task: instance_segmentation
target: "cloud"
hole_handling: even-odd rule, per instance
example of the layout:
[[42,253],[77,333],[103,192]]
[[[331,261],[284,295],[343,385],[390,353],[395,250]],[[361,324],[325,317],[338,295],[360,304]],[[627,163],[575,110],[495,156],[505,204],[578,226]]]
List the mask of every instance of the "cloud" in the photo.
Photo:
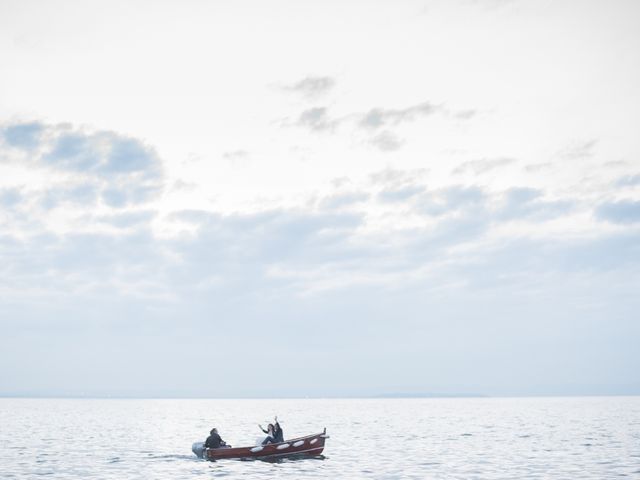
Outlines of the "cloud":
[[402,146],[404,142],[391,132],[387,131],[383,131],[370,138],[369,143],[378,149],[384,152],[393,152],[399,150]]
[[171,189],[173,191],[193,191],[197,189],[197,183],[191,182],[186,181],[182,179],[178,179],[173,182]]
[[90,137],[78,132],[79,133],[64,133],[58,136],[54,143],[51,151],[42,159],[56,167],[79,171],[83,171],[92,169],[99,163],[102,156],[101,145],[97,142],[94,143]]
[[482,203],[486,198],[486,194],[481,187],[474,186],[453,186],[440,190],[446,200],[447,205],[454,208],[458,208],[462,206],[477,205]]
[[525,187],[518,187],[516,188],[511,188],[506,192],[507,202],[512,205],[520,205],[529,203],[534,200],[542,196],[542,191],[538,189],[531,188]]
[[[52,277],[41,279],[40,288],[53,279],[72,291],[87,283],[127,289],[127,285],[137,284],[139,293],[146,295],[163,295],[170,291],[182,299],[188,298],[197,286],[224,296],[227,291],[238,297],[268,294],[286,288],[289,294],[313,290],[320,285],[354,285],[374,281],[382,285],[394,285],[396,274],[422,277],[424,268],[442,268],[441,262],[474,263],[477,254],[453,253],[451,248],[463,244],[473,245],[494,227],[520,211],[523,221],[537,221],[535,209],[545,208],[543,192],[525,188],[509,190],[503,194],[507,206],[496,210],[490,209],[489,194],[478,186],[453,186],[428,192],[418,184],[381,192],[379,197],[385,201],[408,202],[409,211],[421,212],[434,217],[435,222],[382,232],[362,230],[366,223],[365,213],[343,211],[370,198],[368,192],[350,192],[326,198],[316,206],[317,210],[281,209],[252,213],[227,215],[203,210],[176,211],[168,220],[193,224],[193,234],[164,238],[153,237],[148,225],[158,215],[150,209],[96,216],[86,220],[133,232],[118,237],[102,234],[43,235],[20,243],[1,243],[0,248],[9,261],[5,263],[17,288],[38,272],[45,271]],[[490,247],[478,243],[474,248],[480,252]],[[126,266],[125,271],[118,271],[119,265]],[[218,280],[210,283],[213,274]],[[273,279],[269,273],[278,271]]]
[[457,119],[462,120],[468,120],[476,116],[479,113],[474,109],[468,109],[466,110],[462,110],[455,112],[452,113],[452,116]]
[[[66,295],[76,292],[79,298],[101,292],[112,296],[150,294],[163,290],[161,286],[153,283],[160,278],[157,273],[165,262],[147,228],[141,228],[134,232],[117,235],[102,233],[72,233],[57,235],[45,232],[16,239],[9,245],[0,246],[0,256],[9,255],[3,267],[7,275],[0,284],[0,290],[11,292],[16,299],[25,298],[38,302],[51,296]],[[140,288],[129,288],[133,283],[147,286]]]
[[196,226],[197,235],[169,240],[168,247],[179,255],[181,266],[170,275],[180,281],[186,293],[190,291],[194,283],[200,283],[213,274],[225,280],[221,282],[212,282],[208,288],[221,294],[228,292],[237,297],[249,297],[268,294],[286,287],[292,292],[302,292],[310,288],[308,281],[301,281],[296,275],[271,278],[269,271],[304,271],[329,268],[333,265],[357,261],[365,250],[355,248],[349,240],[363,221],[362,214],[337,211],[331,204],[321,211],[272,210],[253,214],[222,215],[210,212],[196,210],[177,212],[173,216],[176,220],[189,222]]
[[477,114],[475,110],[450,111],[440,105],[435,105],[429,102],[422,103],[401,109],[387,108],[373,108],[364,113],[357,112],[338,117],[332,117],[327,107],[319,106],[309,108],[301,112],[295,120],[286,119],[282,122],[282,126],[291,126],[308,128],[312,132],[335,132],[338,126],[352,127],[365,132],[366,138],[364,143],[368,144],[383,152],[392,152],[397,151],[403,146],[404,142],[395,132],[389,129],[398,125],[415,121],[422,117],[430,116],[437,113],[461,120],[468,120]]
[[[526,238],[519,235],[494,238],[489,234],[504,221],[501,205],[524,208],[544,202],[549,192],[525,187],[493,193],[477,185],[454,185],[431,191],[416,182],[416,172],[388,169],[375,175],[375,188],[338,193],[302,208],[282,208],[253,213],[224,214],[205,210],[182,210],[169,215],[168,222],[187,222],[194,227],[189,234],[157,237],[149,227],[151,220],[163,221],[147,209],[96,215],[86,220],[117,229],[117,234],[49,234],[22,238],[0,234],[0,293],[13,302],[0,304],[0,319],[12,337],[0,339],[3,362],[14,357],[6,346],[20,344],[21,331],[32,345],[35,337],[97,348],[110,338],[123,362],[122,372],[142,354],[135,344],[155,332],[162,347],[143,355],[153,365],[173,366],[176,380],[189,365],[207,360],[207,345],[216,344],[227,355],[236,355],[240,364],[234,363],[229,379],[231,392],[242,383],[231,378],[261,359],[260,343],[279,340],[283,359],[329,344],[339,364],[353,356],[353,345],[361,345],[363,330],[373,344],[359,347],[379,365],[388,365],[373,354],[383,345],[399,345],[393,361],[408,348],[412,352],[407,361],[394,364],[399,368],[427,361],[423,342],[434,342],[429,352],[443,342],[455,349],[457,344],[444,338],[459,339],[461,323],[471,337],[483,336],[479,346],[467,339],[461,349],[477,348],[480,356],[494,338],[487,328],[509,332],[503,340],[524,349],[535,337],[544,340],[547,329],[520,331],[532,322],[538,328],[540,319],[556,324],[594,315],[594,307],[583,303],[601,299],[615,307],[614,295],[624,295],[632,281],[639,253],[637,232],[606,236]],[[426,222],[390,229],[372,227],[364,203],[381,185],[394,202],[387,207],[420,213],[428,201],[440,211]],[[153,381],[143,374],[147,395],[151,387],[162,394],[166,379]],[[310,337],[303,324],[324,325]],[[121,384],[112,380],[101,385],[108,393]],[[95,372],[98,354],[85,361]],[[62,348],[55,356],[57,363],[68,358]],[[25,385],[43,386],[27,375]],[[607,329],[615,310],[607,307]],[[284,362],[284,375],[295,375]],[[198,383],[187,382],[200,395]],[[123,377],[140,386],[127,372]],[[504,203],[493,209],[496,197]],[[536,224],[535,215],[523,220]],[[95,341],[86,332],[96,330]]]
[[294,124],[296,126],[308,128],[315,132],[331,131],[338,125],[338,121],[329,117],[327,108],[323,107],[313,107],[302,112]]
[[383,201],[390,202],[405,201],[424,191],[425,187],[421,185],[408,185],[403,187],[394,189],[386,189],[382,191],[378,194],[378,198]]
[[338,209],[350,206],[357,203],[366,202],[370,198],[370,194],[363,192],[351,192],[347,193],[343,193],[337,194],[323,198],[320,204],[321,208],[328,209]]
[[95,218],[96,221],[119,228],[146,227],[149,223],[152,220],[156,217],[157,213],[151,210],[142,210],[140,211],[134,211],[110,215],[99,216]]
[[100,171],[110,174],[136,173],[141,172],[148,177],[154,177],[159,175],[160,163],[155,151],[144,145],[139,140],[132,138],[113,134],[109,134],[110,146],[110,150],[106,159],[100,166]]
[[89,182],[84,182],[80,183],[64,184],[48,188],[42,192],[39,198],[40,203],[43,208],[48,209],[56,208],[62,204],[75,204],[86,207],[91,207],[95,205],[98,199],[98,186]]
[[309,76],[293,84],[285,86],[284,90],[300,94],[308,98],[315,98],[326,94],[333,89],[336,83],[335,79],[327,76]]
[[[436,217],[456,215],[469,216],[477,216],[487,223],[496,226],[504,222],[516,220],[528,222],[542,222],[568,214],[576,206],[573,199],[550,201],[544,200],[544,191],[537,189],[522,187],[508,189],[500,194],[492,194],[477,186],[451,186],[445,188],[422,193],[416,201],[416,207],[421,213]],[[501,202],[497,202],[497,197],[501,198]]]
[[627,187],[631,186],[631,187],[635,186],[640,185],[640,174],[635,174],[637,175],[629,175],[621,177],[615,182],[615,185],[619,187]]
[[536,172],[551,168],[554,165],[550,162],[544,162],[540,163],[527,165],[525,166],[525,170],[528,172]]
[[249,156],[249,152],[245,150],[240,149],[238,150],[228,151],[223,153],[223,158],[227,160],[234,161],[240,161],[245,159]]
[[469,120],[477,114],[476,110],[470,109],[455,111],[451,111],[442,105],[437,105],[427,101],[415,105],[400,109],[388,108],[372,108],[368,112],[355,115],[360,118],[358,124],[361,128],[373,130],[380,128],[403,123],[413,122],[422,117],[428,117],[437,114],[448,116],[460,120]]
[[87,132],[65,124],[51,125],[33,122],[25,124],[11,124],[4,127],[4,139],[13,148],[5,151],[5,161],[21,168],[40,172],[49,178],[46,186],[40,190],[30,189],[29,196],[38,198],[43,208],[50,209],[68,203],[91,206],[99,199],[109,206],[119,208],[146,202],[158,195],[162,188],[163,179],[162,164],[155,150],[137,139],[108,131]]
[[31,123],[26,123],[10,125],[4,128],[3,131],[4,140],[8,145],[29,150],[37,147],[40,143],[40,138],[44,130],[43,125],[37,122],[29,122]]
[[581,142],[576,142],[566,147],[559,152],[560,157],[570,160],[577,159],[592,157],[594,148],[598,142],[595,138],[590,140]]
[[433,260],[439,255],[444,254],[443,250],[447,250],[459,244],[471,242],[477,240],[490,229],[491,225],[489,219],[482,206],[474,205],[461,209],[458,215],[452,217],[446,218],[439,222],[433,230],[423,236],[422,240],[417,240],[421,247],[428,247],[428,252],[424,251],[423,256],[426,255]]
[[161,190],[161,185],[142,185],[135,182],[123,182],[107,187],[101,191],[101,197],[104,202],[111,207],[116,208],[122,208],[130,205],[134,205],[147,202],[158,195]]
[[[486,285],[488,278],[482,278],[481,270],[490,267],[492,272],[489,277],[499,274],[506,280],[520,283],[531,286],[534,296],[536,291],[546,291],[547,295],[551,293],[547,288],[549,284],[556,288],[562,288],[559,282],[550,284],[552,278],[565,278],[572,283],[586,280],[596,282],[603,282],[601,288],[605,288],[608,277],[604,273],[627,271],[631,273],[637,270],[636,264],[640,259],[640,251],[637,247],[640,237],[637,232],[629,231],[619,232],[587,237],[557,236],[535,239],[524,237],[511,237],[484,250],[486,257],[479,265],[476,283]],[[619,285],[606,285],[607,288],[625,288]],[[601,295],[597,288],[593,288],[593,295]],[[585,298],[578,298],[574,300],[585,302]]]
[[375,129],[391,124],[396,125],[400,123],[412,121],[420,117],[432,115],[437,112],[442,111],[442,106],[434,105],[429,102],[424,102],[419,104],[402,109],[390,109],[374,108],[362,115],[359,124],[362,128]]
[[539,221],[548,220],[568,213],[574,206],[574,202],[570,200],[558,201],[547,201],[543,200],[544,192],[538,189],[517,187],[506,190],[504,197],[504,203],[501,209],[497,212],[497,217],[503,220],[530,220],[535,219]]
[[609,168],[623,168],[629,166],[630,164],[628,161],[624,160],[610,160],[612,161],[607,161],[603,163],[603,166]]
[[441,105],[436,105],[429,102],[423,102],[419,104],[400,109],[388,108],[373,108],[363,113],[358,112],[335,118],[330,116],[327,107],[318,106],[303,110],[295,121],[284,120],[283,125],[309,128],[313,132],[321,132],[334,131],[339,125],[349,125],[373,134],[368,138],[367,142],[382,151],[387,152],[396,151],[401,148],[403,141],[393,132],[388,128],[418,120],[419,118],[431,116],[438,113],[460,120],[467,120],[476,115],[476,111],[471,109],[458,111],[450,111]]
[[603,203],[596,208],[595,213],[597,218],[613,223],[622,224],[627,224],[640,222],[640,201],[626,200],[622,200],[620,201]]
[[473,186],[452,186],[441,189],[427,192],[418,199],[417,206],[419,211],[428,215],[438,216],[457,212],[461,210],[475,213],[485,209],[485,203],[487,199],[487,195],[481,187]]
[[223,158],[230,163],[229,164],[235,168],[245,168],[251,165],[252,161],[252,156],[249,151],[241,149],[229,151],[223,153]]
[[20,188],[5,188],[0,190],[0,206],[7,208],[10,208],[18,204],[22,199],[22,194]]
[[122,175],[141,174],[145,178],[153,179],[159,176],[160,162],[155,152],[150,148],[142,144],[139,140],[119,135],[112,132],[100,132],[93,134],[89,134],[79,131],[57,133],[54,129],[53,134],[59,133],[54,137],[52,149],[42,157],[43,161],[60,168],[108,177]]
[[408,170],[387,168],[383,170],[375,172],[369,175],[369,179],[373,185],[383,185],[387,186],[391,185],[396,188],[402,185],[412,184],[417,180],[423,177],[428,173],[428,169],[414,169]]
[[452,174],[460,174],[470,172],[476,175],[480,175],[489,171],[512,164],[517,160],[507,157],[499,157],[497,158],[486,158],[478,160],[474,160],[465,162],[460,165],[453,170]]

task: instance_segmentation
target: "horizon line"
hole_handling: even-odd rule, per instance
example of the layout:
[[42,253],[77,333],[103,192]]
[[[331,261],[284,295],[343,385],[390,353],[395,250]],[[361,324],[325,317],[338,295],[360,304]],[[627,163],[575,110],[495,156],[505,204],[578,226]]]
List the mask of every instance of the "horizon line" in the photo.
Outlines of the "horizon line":
[[423,399],[476,399],[480,398],[487,399],[514,398],[569,398],[626,397],[640,397],[640,393],[595,393],[593,394],[515,394],[497,395],[475,394],[433,394],[397,395],[393,394],[383,395],[341,395],[319,396],[283,396],[279,397],[269,396],[149,396],[123,395],[22,395],[0,394],[0,399],[70,399],[105,400],[298,400],[302,399],[311,400],[347,400],[351,399],[384,400]]

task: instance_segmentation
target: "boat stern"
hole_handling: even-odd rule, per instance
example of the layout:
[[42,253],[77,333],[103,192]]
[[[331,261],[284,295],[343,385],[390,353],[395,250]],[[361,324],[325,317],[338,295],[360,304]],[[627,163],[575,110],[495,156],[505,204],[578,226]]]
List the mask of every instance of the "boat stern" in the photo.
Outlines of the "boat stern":
[[204,454],[205,450],[204,442],[194,442],[192,445],[192,452],[199,458],[204,458]]

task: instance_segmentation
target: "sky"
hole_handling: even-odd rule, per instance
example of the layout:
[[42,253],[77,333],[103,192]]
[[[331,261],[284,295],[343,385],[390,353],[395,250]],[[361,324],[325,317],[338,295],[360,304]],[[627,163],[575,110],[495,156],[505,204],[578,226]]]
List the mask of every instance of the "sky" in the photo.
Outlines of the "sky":
[[633,1],[454,0],[450,1],[62,1],[0,0],[0,396],[244,397],[421,395],[426,394],[535,395],[640,394],[640,29],[640,3]]

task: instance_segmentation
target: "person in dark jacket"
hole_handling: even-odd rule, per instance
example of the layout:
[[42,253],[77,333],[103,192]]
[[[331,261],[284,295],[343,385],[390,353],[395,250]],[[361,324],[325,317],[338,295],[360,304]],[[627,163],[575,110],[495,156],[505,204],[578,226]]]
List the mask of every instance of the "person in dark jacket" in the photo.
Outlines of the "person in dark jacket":
[[277,415],[275,418],[274,431],[273,429],[275,443],[279,443],[284,442],[284,438],[283,431],[279,423],[278,422]]
[[214,448],[212,449],[220,448],[226,446],[226,441],[222,440],[218,433],[216,428],[213,428],[210,432],[210,436],[206,439],[205,446],[207,448]]

